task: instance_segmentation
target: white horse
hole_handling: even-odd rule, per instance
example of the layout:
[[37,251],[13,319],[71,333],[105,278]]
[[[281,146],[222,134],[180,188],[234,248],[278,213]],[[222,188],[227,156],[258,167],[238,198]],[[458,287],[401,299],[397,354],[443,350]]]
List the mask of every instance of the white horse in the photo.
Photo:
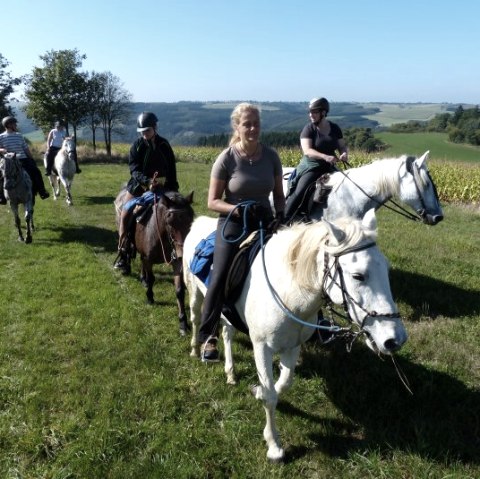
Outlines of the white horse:
[[[360,219],[371,207],[376,210],[393,198],[397,198],[415,211],[418,219],[429,225],[435,225],[443,219],[443,212],[441,208],[435,186],[427,167],[429,150],[419,158],[405,155],[395,158],[380,159],[363,166],[332,173],[324,186],[332,190],[324,204],[313,202],[308,219],[317,221],[322,218],[332,221],[338,218],[350,216]],[[288,179],[294,168],[284,168],[284,190],[287,194],[288,184]],[[399,212],[407,217],[410,212],[404,211]],[[321,187],[317,181],[316,189]],[[400,206],[396,204],[398,212]],[[410,215],[412,220],[416,217]]]
[[[34,230],[33,215],[33,207],[34,201],[32,191],[32,182],[30,176],[23,168],[15,153],[7,153],[0,158],[0,170],[3,181],[2,187],[6,198],[9,202],[11,210],[14,216],[15,222],[18,232],[18,240],[27,243],[32,243],[32,231]],[[26,231],[26,235],[24,239],[22,231],[18,208],[19,204],[23,204],[25,213]]]
[[[62,184],[65,190],[66,196],[66,201],[68,205],[73,205],[73,202],[71,192],[71,188],[76,169],[75,157],[76,153],[76,145],[73,137],[66,137],[63,141],[62,146],[55,157],[54,162],[54,168],[52,169],[52,173],[49,177],[49,180],[52,187],[54,200],[57,200],[60,194],[60,184]],[[44,160],[46,168],[46,156]]]
[[[376,246],[376,217],[372,208],[361,221],[349,218],[333,223],[325,221],[297,225],[279,230],[264,247],[264,257],[259,253],[253,263],[235,307],[248,328],[260,383],[253,391],[256,398],[262,400],[266,414],[266,424],[263,435],[268,447],[267,457],[272,461],[282,460],[284,454],[275,425],[275,411],[279,393],[290,387],[301,346],[311,335],[317,320],[317,312],[324,306],[325,294],[336,304],[346,303],[349,316],[358,329],[358,335],[363,334],[369,347],[376,352],[390,355],[399,349],[408,338],[391,295],[387,262]],[[191,273],[189,266],[197,244],[215,228],[216,218],[200,217],[195,220],[185,241],[183,263],[186,284],[189,292],[192,324],[192,355],[199,355],[199,346],[197,336],[202,304],[206,289],[202,282]],[[273,355],[280,354],[280,375],[275,383],[273,372]],[[231,339],[228,328],[224,328],[225,351],[231,350]],[[225,368],[229,381],[233,381],[233,363],[228,365],[226,356]]]

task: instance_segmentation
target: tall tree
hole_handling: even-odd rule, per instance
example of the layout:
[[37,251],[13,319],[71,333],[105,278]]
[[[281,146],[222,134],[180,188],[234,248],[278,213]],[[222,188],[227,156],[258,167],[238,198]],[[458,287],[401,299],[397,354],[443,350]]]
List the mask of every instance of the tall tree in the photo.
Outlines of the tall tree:
[[110,72],[98,74],[97,78],[100,83],[100,96],[98,106],[98,114],[103,131],[107,156],[111,157],[112,133],[122,133],[125,123],[130,117],[132,106],[132,96],[128,91],[124,89],[119,78]]
[[92,137],[92,143],[94,152],[96,152],[96,130],[101,124],[101,118],[99,112],[99,106],[102,100],[105,80],[105,74],[103,74],[92,71],[89,76],[87,87],[88,110],[85,123],[91,131]]
[[[12,114],[12,109],[9,103],[9,99],[10,95],[14,92],[14,87],[21,83],[21,79],[12,77],[10,72],[6,70],[10,63],[0,52],[0,118]],[[0,129],[4,129],[3,128],[0,123]]]
[[72,125],[74,134],[76,134],[77,127],[84,119],[87,113],[87,73],[78,71],[87,55],[81,55],[76,49],[69,50],[50,51],[39,58],[44,62],[43,67],[34,67],[32,74],[26,77],[26,83],[25,96],[28,102],[25,109],[27,116],[40,128],[46,133],[51,127],[55,120],[63,120],[66,125],[68,134],[68,124]]

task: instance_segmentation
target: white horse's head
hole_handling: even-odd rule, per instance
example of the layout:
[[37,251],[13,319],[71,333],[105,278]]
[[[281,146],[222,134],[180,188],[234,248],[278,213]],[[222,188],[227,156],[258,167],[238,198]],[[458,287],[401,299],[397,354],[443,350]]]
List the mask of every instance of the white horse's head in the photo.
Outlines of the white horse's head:
[[425,223],[429,225],[434,225],[443,220],[443,212],[440,204],[435,185],[429,173],[427,166],[427,162],[429,155],[429,150],[419,158],[405,156],[399,171],[400,178],[399,191],[399,198],[415,210]]
[[349,314],[353,322],[366,334],[368,346],[373,350],[385,354],[391,354],[400,349],[407,339],[407,335],[391,293],[388,272],[388,263],[386,259],[376,246],[376,228],[377,224],[374,209],[366,213],[362,221],[348,219],[332,223],[322,220],[329,231],[329,243],[326,250],[330,253],[328,268],[330,274],[328,278],[324,278],[324,289],[334,303],[339,304],[347,304]]
[[75,139],[72,137],[65,137],[63,141],[62,147],[63,151],[64,149],[68,155],[68,156],[73,155],[76,153],[76,146]]

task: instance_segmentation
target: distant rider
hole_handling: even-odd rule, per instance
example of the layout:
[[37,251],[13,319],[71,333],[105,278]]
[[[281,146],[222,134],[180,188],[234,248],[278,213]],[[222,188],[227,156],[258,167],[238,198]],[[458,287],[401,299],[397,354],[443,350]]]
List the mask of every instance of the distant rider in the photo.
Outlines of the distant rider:
[[49,193],[46,191],[42,175],[24,138],[17,130],[17,120],[12,116],[7,116],[2,119],[2,124],[5,130],[0,136],[0,148],[7,152],[15,153],[25,171],[28,173],[32,181],[32,193],[34,196],[37,192],[42,200],[49,197]]

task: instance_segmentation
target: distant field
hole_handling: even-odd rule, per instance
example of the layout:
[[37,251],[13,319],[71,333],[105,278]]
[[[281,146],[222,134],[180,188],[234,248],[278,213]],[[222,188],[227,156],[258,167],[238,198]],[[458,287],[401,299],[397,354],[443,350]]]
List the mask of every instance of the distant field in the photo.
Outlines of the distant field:
[[471,145],[450,143],[447,139],[447,135],[442,133],[394,133],[385,132],[374,134],[381,140],[391,146],[387,151],[388,154],[397,155],[406,154],[419,155],[428,150],[430,151],[430,157],[437,160],[455,161],[459,161],[475,163],[480,163],[480,147],[476,147]]
[[365,115],[367,119],[378,121],[381,126],[389,126],[395,123],[402,123],[411,120],[427,121],[431,119],[437,114],[448,112],[451,105],[447,104],[426,104],[422,103],[416,104],[370,103],[366,103],[362,105],[366,108],[371,108],[373,105],[379,108],[380,112],[373,115]]

